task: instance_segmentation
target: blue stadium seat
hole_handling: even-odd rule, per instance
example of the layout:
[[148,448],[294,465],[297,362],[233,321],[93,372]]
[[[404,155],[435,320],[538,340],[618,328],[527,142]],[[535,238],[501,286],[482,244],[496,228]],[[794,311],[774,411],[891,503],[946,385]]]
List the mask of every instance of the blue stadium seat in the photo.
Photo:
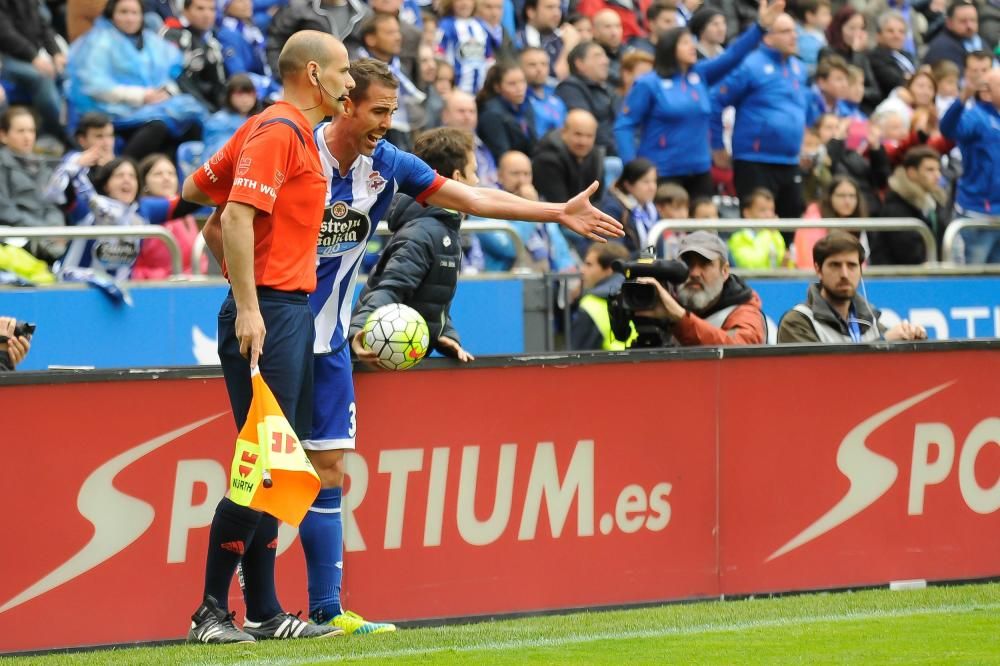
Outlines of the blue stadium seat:
[[622,174],[624,165],[622,161],[619,157],[609,156],[604,159],[604,184],[605,188],[610,188],[618,179]]
[[177,164],[179,175],[181,181],[200,167],[204,160],[205,146],[203,142],[199,141],[190,141],[179,144],[177,151]]

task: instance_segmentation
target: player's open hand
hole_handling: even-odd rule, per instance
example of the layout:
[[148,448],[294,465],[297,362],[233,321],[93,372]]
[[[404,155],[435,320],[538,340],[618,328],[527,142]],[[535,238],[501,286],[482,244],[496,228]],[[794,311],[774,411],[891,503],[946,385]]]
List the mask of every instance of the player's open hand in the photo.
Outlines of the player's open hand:
[[374,368],[381,368],[378,362],[378,357],[374,351],[365,347],[363,343],[364,330],[358,332],[351,338],[351,348],[358,360]]
[[236,336],[239,341],[241,355],[250,359],[250,368],[256,368],[262,352],[266,330],[261,313],[257,310],[246,312],[237,312],[235,327]]
[[606,242],[606,237],[624,237],[624,232],[622,224],[610,216],[594,207],[590,202],[590,198],[597,190],[599,183],[595,180],[588,188],[566,203],[563,211],[559,217],[559,223],[581,235],[595,241]]
[[442,336],[438,338],[437,346],[440,352],[445,355],[457,359],[463,363],[467,363],[475,360],[474,356],[469,353],[461,347],[459,343],[453,339]]

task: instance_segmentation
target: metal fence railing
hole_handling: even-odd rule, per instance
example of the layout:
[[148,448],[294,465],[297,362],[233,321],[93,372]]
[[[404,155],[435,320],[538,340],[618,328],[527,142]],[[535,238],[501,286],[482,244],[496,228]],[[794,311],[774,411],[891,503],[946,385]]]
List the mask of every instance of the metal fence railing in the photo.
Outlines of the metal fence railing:
[[174,276],[180,276],[183,271],[182,255],[177,241],[167,229],[159,225],[111,226],[90,226],[74,227],[52,226],[28,227],[0,227],[0,239],[20,238],[65,239],[70,240],[108,238],[155,238],[164,242],[171,256],[171,271]]
[[[523,242],[515,229],[505,221],[463,221],[461,228],[463,234],[486,232],[499,232],[510,236],[514,246],[516,255],[515,268],[525,266],[527,262],[527,252]],[[191,265],[194,276],[200,276],[201,259],[204,254],[206,248],[203,236],[199,234],[192,249]],[[377,225],[375,235],[384,236],[392,233],[384,222]]]
[[947,226],[942,238],[942,257],[946,260],[952,260],[954,255],[954,246],[960,235],[963,230],[972,229],[992,229],[996,231],[1000,231],[1000,217],[995,218],[971,219],[966,218],[954,220]]
[[708,230],[734,232],[744,229],[772,229],[780,231],[794,231],[800,229],[839,229],[851,231],[911,231],[919,234],[924,244],[929,263],[936,263],[939,257],[936,239],[926,224],[916,218],[849,218],[793,219],[783,218],[770,220],[728,219],[668,220],[660,220],[649,231],[647,244],[656,248],[664,233],[676,231],[688,232],[700,230]]

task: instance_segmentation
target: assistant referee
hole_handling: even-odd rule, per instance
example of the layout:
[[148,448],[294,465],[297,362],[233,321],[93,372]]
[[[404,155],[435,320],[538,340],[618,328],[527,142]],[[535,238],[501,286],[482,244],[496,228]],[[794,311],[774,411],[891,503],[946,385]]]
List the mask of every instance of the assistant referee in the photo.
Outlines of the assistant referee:
[[[299,439],[308,438],[311,429],[313,320],[306,296],[316,288],[315,249],[322,219],[327,185],[311,129],[325,117],[338,115],[353,85],[346,48],[328,33],[301,30],[288,40],[277,61],[284,88],[284,99],[247,121],[215,155],[184,182],[183,198],[200,204],[217,206],[204,231],[207,245],[220,261],[232,287],[218,315],[218,350],[237,429],[243,428],[252,398],[251,369],[257,366]],[[210,643],[252,642],[263,639],[308,638],[342,634],[337,627],[313,625],[282,611],[275,589],[274,572],[278,527],[277,519],[223,498],[217,507],[210,531],[203,602],[193,616],[188,641]],[[237,627],[226,602],[232,579],[241,559],[247,609],[243,631]]]

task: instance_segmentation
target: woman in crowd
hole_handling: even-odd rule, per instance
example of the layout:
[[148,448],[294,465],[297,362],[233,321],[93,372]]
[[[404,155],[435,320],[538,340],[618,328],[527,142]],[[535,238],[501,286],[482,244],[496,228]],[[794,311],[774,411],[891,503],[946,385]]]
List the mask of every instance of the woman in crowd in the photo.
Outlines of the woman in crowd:
[[238,74],[231,77],[227,83],[226,96],[221,109],[210,116],[204,125],[204,135],[205,153],[206,157],[211,155],[218,151],[249,117],[259,112],[261,107],[256,88],[250,77],[245,74]]
[[180,51],[153,32],[143,29],[143,10],[139,0],[109,0],[103,15],[89,32],[74,43],[71,49],[68,69],[70,82],[68,99],[75,115],[97,110],[111,116],[118,135],[126,139],[123,154],[137,159],[170,145],[199,138],[206,111],[193,96],[180,93],[175,79],[181,72],[183,63]]
[[[176,194],[176,172],[173,176],[175,194],[171,198],[157,197],[139,197],[143,189],[136,163],[127,157],[118,157],[92,172],[91,177],[95,192],[89,201],[90,214],[80,222],[80,226],[140,226],[148,224],[163,224],[168,220],[187,214],[196,206],[181,201]],[[95,276],[108,277],[116,281],[158,276],[144,271],[134,277],[133,272],[144,241],[136,238],[101,238],[97,239],[78,239],[71,242],[58,268],[59,278],[69,280],[88,280]]]
[[779,1],[770,6],[765,0],[761,2],[759,22],[734,41],[722,56],[699,61],[693,37],[686,28],[671,29],[660,36],[656,45],[654,71],[638,79],[632,88],[615,123],[615,135],[619,156],[626,162],[639,156],[654,162],[661,180],[678,182],[693,196],[712,196],[714,187],[710,172],[709,123],[712,109],[709,89],[739,65],[746,56],[758,46],[763,35],[783,9],[784,3]]
[[[803,219],[835,219],[864,218],[868,217],[868,211],[864,195],[857,184],[850,176],[838,175],[832,179],[820,201],[810,205],[803,215]],[[809,270],[813,269],[812,249],[816,242],[827,235],[828,229],[798,229],[795,234],[794,240],[796,264],[800,269]],[[868,246],[867,239],[862,232],[861,240],[867,251]]]
[[625,230],[624,243],[634,257],[648,248],[648,233],[659,218],[654,201],[657,189],[657,168],[649,159],[637,158],[625,164],[622,174],[605,195],[599,208],[622,223]]
[[860,109],[869,116],[885,96],[880,89],[867,55],[868,45],[868,34],[865,16],[849,5],[845,5],[835,15],[826,31],[828,46],[821,50],[819,60],[833,53],[840,55],[849,63],[859,67],[864,73],[865,92]]
[[[178,174],[174,165],[166,154],[155,153],[144,158],[138,167],[139,182],[143,184],[139,210],[151,221],[166,218],[163,224],[177,242],[181,253],[184,274],[191,274],[191,253],[200,231],[198,224],[191,213],[196,207],[180,199]],[[131,278],[137,280],[169,278],[172,270],[170,254],[163,241],[156,239],[145,239],[142,244],[140,254],[133,268]],[[201,275],[207,271],[207,256],[203,254],[201,262]]]
[[[33,154],[38,131],[34,113],[25,107],[13,106],[0,115],[0,206],[0,225],[17,227],[40,226],[63,226],[64,218],[58,206],[45,201],[43,194],[52,172],[43,159]],[[38,238],[27,245],[28,251],[50,264],[60,257],[65,249],[65,242]]]
[[498,163],[503,154],[513,149],[531,156],[536,139],[534,111],[527,94],[527,83],[524,73],[518,65],[508,62],[503,62],[495,65],[490,69],[482,89],[477,96],[478,116],[477,133]]

